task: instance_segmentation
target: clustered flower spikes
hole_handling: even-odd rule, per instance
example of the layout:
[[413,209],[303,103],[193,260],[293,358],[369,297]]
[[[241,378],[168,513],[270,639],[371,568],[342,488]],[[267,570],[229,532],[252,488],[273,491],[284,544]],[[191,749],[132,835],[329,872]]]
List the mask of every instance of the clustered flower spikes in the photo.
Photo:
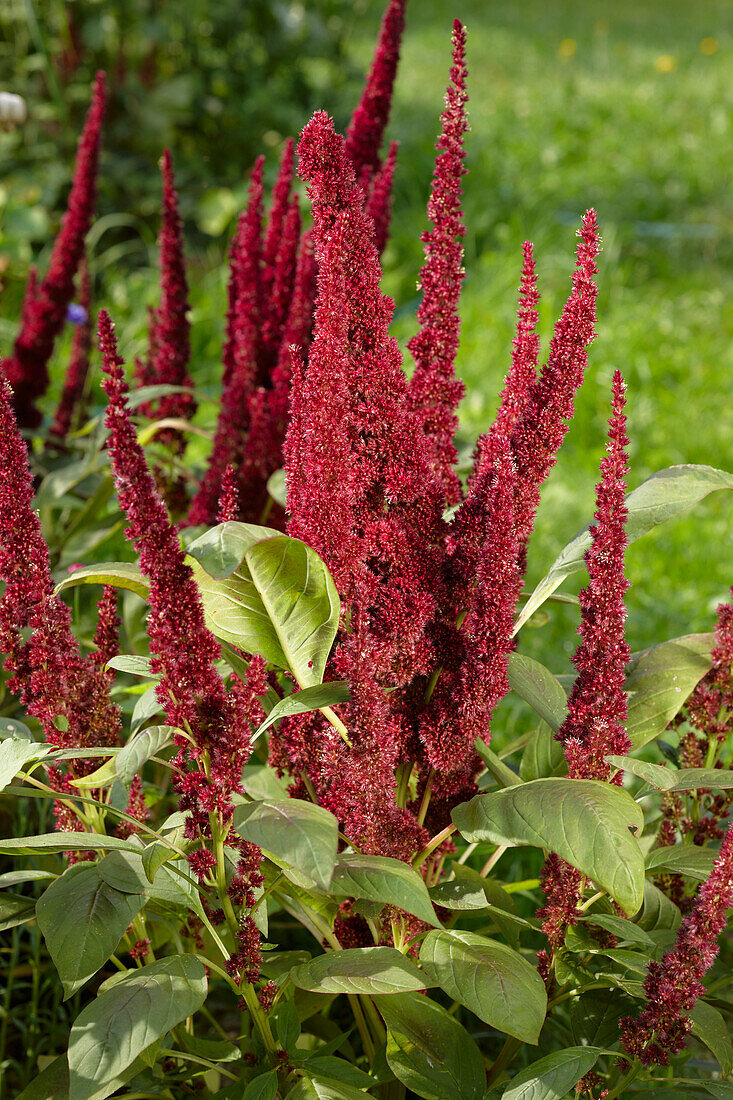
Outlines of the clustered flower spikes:
[[33,428],[41,423],[41,414],[35,402],[46,392],[49,380],[47,365],[56,339],[65,324],[67,308],[73,297],[75,276],[84,252],[84,241],[92,220],[96,199],[96,181],[105,103],[105,81],[103,72],[98,72],[95,79],[91,102],[79,141],[71,189],[61,227],[55,241],[47,273],[39,285],[29,278],[23,308],[22,324],[14,345],[13,354],[2,363],[2,369],[13,391],[13,399],[19,426]]
[[728,828],[708,879],[701,887],[692,911],[683,919],[673,948],[665,954],[660,962],[652,961],[649,965],[644,987],[647,999],[645,1010],[634,1017],[621,1019],[621,1046],[628,1054],[636,1057],[645,1066],[668,1064],[669,1056],[678,1054],[683,1049],[691,1027],[689,1014],[705,991],[701,979],[713,963],[718,953],[718,938],[726,926],[726,912],[733,904],[733,823]]
[[454,440],[458,424],[456,411],[466,387],[455,377],[455,363],[460,333],[459,296],[464,275],[462,238],[465,233],[461,207],[461,180],[465,173],[463,139],[467,129],[466,102],[465,28],[455,19],[453,31],[453,63],[442,116],[442,130],[436,146],[438,152],[427,213],[434,228],[422,234],[426,257],[420,278],[423,298],[417,314],[421,329],[407,344],[416,366],[409,387],[410,406],[422,422],[436,470],[443,484],[448,504],[455,504],[461,499],[461,485],[454,468],[457,455]]

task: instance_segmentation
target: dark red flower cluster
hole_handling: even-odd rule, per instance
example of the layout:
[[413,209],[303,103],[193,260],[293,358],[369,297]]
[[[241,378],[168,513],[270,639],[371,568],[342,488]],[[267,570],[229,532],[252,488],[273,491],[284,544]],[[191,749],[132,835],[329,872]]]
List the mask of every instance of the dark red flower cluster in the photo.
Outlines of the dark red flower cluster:
[[91,103],[79,141],[72,184],[64,217],[52,251],[47,274],[38,286],[30,278],[23,306],[22,326],[15,342],[12,356],[3,362],[2,369],[12,389],[17,419],[20,427],[38,427],[42,418],[36,402],[46,391],[49,379],[47,365],[56,339],[65,323],[67,308],[73,297],[75,276],[84,252],[84,241],[92,220],[96,199],[96,180],[105,103],[104,73],[99,72],[95,79]]
[[[712,652],[712,667],[688,699],[685,710],[690,723],[707,738],[715,737],[722,743],[728,738],[733,724],[733,601],[718,605],[715,633],[716,642]],[[730,594],[733,598],[733,587]]]
[[80,284],[79,303],[84,313],[84,319],[77,325],[74,335],[69,362],[60,400],[50,431],[51,435],[64,440],[72,427],[78,425],[81,418],[81,405],[89,368],[89,358],[92,345],[92,328],[90,278],[87,260],[83,259],[80,266]]
[[93,659],[82,655],[71,630],[69,609],[54,593],[48,550],[33,505],[33,485],[26,446],[22,439],[13,414],[11,390],[3,379],[0,383],[0,467],[4,472],[0,484],[0,577],[6,584],[0,603],[0,652],[5,654],[4,666],[9,689],[17,694],[30,713],[40,721],[47,741],[60,747],[115,746],[119,741],[120,717],[118,709],[110,702],[108,673]]
[[465,29],[456,19],[453,30],[453,61],[443,114],[428,214],[434,228],[422,234],[426,257],[420,277],[423,298],[417,314],[421,329],[407,344],[416,366],[409,387],[410,405],[422,423],[436,471],[443,485],[448,503],[454,504],[461,499],[461,484],[453,468],[457,457],[454,439],[458,424],[456,411],[464,392],[464,385],[455,376],[455,365],[460,333],[459,296],[464,275],[462,238],[465,233],[461,209],[462,177],[465,173],[463,139],[467,128],[466,101]]
[[545,897],[545,903],[537,912],[537,916],[542,922],[542,929],[548,939],[553,952],[563,944],[567,927],[576,923],[579,915],[578,905],[582,876],[580,872],[552,852],[546,860],[541,873],[540,880]]
[[580,594],[582,620],[578,630],[583,639],[572,659],[578,673],[569,698],[567,715],[557,735],[564,746],[570,777],[609,780],[612,770],[604,757],[609,754],[625,755],[632,747],[626,731],[627,701],[624,685],[626,665],[631,652],[625,638],[626,613],[624,595],[629,586],[624,576],[624,557],[627,541],[624,525],[628,514],[625,504],[625,479],[628,468],[626,450],[628,443],[625,426],[625,386],[620,372],[616,371],[613,380],[612,414],[609,424],[607,452],[601,463],[602,478],[596,489],[595,524],[590,527],[592,544],[585,556],[590,583]]
[[367,198],[367,211],[374,224],[375,244],[380,257],[386,246],[390,227],[394,176],[398,146],[397,142],[392,142],[384,162],[374,176]]
[[663,956],[661,962],[651,962],[644,985],[647,1001],[645,1009],[635,1017],[621,1019],[621,1044],[624,1050],[646,1066],[668,1064],[669,1056],[678,1054],[684,1047],[691,1025],[689,1014],[705,991],[701,979],[713,963],[718,953],[718,938],[726,926],[726,912],[733,904],[733,826],[729,826],[709,878],[701,887],[693,909],[683,920],[677,935],[675,946]]

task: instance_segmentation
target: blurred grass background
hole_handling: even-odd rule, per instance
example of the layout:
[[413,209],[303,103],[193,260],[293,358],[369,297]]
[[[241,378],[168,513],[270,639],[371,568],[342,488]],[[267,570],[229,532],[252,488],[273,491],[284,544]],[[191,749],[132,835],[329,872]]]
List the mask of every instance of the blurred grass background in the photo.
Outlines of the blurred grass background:
[[[593,511],[593,486],[603,449],[612,371],[618,366],[627,378],[633,487],[658,468],[683,461],[733,467],[730,149],[732,12],[728,2],[623,0],[616,3],[464,0],[411,0],[389,136],[400,140],[392,238],[384,257],[385,287],[396,300],[395,333],[404,345],[414,330],[415,288],[439,115],[448,69],[452,18],[458,15],[469,28],[470,120],[465,188],[467,273],[458,372],[467,384],[461,431],[473,439],[491,420],[509,361],[523,239],[534,240],[542,293],[541,330],[545,350],[570,285],[577,225],[584,208],[596,206],[604,240],[599,277],[598,338],[590,350],[590,367],[561,457],[546,487],[529,558],[531,585]],[[200,0],[154,5],[148,0],[7,0],[0,15],[0,87],[27,95],[32,118],[24,129],[0,136],[0,276],[3,286],[0,340],[6,350],[14,334],[20,291],[31,258],[44,265],[68,182],[71,159],[94,68],[107,67],[114,92],[103,156],[99,219],[91,237],[97,297],[114,311],[128,361],[145,345],[145,306],[156,301],[157,157],[165,142],[173,148],[189,242],[194,330],[194,376],[199,386],[216,394],[226,275],[223,258],[254,155],[263,149],[272,179],[283,139],[323,105],[343,128],[360,92],[384,5],[380,0],[306,0],[302,4]],[[712,625],[715,607],[731,583],[731,502],[717,493],[690,515],[629,548],[629,638],[633,649]],[[576,644],[574,609],[553,605],[549,624],[525,631],[521,647],[562,672]],[[66,357],[63,343],[56,354],[56,392]]]

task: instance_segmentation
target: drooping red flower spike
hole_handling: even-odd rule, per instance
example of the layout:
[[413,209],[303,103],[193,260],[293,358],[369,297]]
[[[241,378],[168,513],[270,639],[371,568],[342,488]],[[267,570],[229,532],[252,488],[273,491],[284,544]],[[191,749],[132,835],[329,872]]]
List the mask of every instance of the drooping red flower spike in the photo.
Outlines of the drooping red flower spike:
[[463,139],[467,128],[466,101],[465,28],[455,19],[453,31],[453,63],[442,116],[441,134],[436,145],[437,155],[428,212],[433,228],[421,234],[425,249],[425,259],[420,278],[423,298],[417,314],[421,329],[407,344],[416,365],[409,387],[410,405],[422,423],[434,465],[443,484],[448,503],[455,503],[461,498],[461,484],[454,470],[457,453],[453,442],[458,423],[456,410],[466,387],[455,377],[455,363],[460,333],[459,296],[464,275],[462,238],[465,232],[461,211],[462,177],[465,173]]
[[[189,374],[190,350],[190,329],[188,291],[183,243],[183,226],[179,212],[170,151],[165,149],[162,159],[163,200],[163,217],[159,241],[161,278],[161,299],[154,316],[154,335],[147,381],[151,384],[162,384],[191,388],[192,382]],[[192,394],[168,394],[157,401],[154,415],[158,418],[190,418],[196,410]]]
[[555,329],[547,362],[536,382],[530,388],[523,413],[515,424],[511,440],[519,477],[517,497],[515,504],[518,534],[521,548],[520,563],[524,569],[527,542],[532,530],[541,486],[556,461],[556,455],[567,431],[567,422],[574,414],[574,396],[582,382],[587,362],[587,348],[594,337],[595,309],[597,290],[594,280],[600,241],[595,212],[591,208],[583,217],[572,290]]
[[563,743],[571,778],[608,780],[612,770],[604,758],[608,754],[624,755],[631,749],[631,743],[626,732],[627,700],[624,688],[625,668],[630,656],[630,649],[625,639],[626,612],[623,595],[630,586],[624,575],[624,557],[627,541],[624,525],[628,514],[625,503],[625,479],[628,468],[626,449],[628,445],[625,424],[625,386],[620,372],[616,370],[613,380],[612,415],[609,424],[607,452],[601,463],[601,480],[596,489],[595,523],[590,528],[592,543],[585,556],[590,584],[580,593],[581,619],[579,630],[582,640],[572,660],[578,673],[569,698],[567,715],[556,737]]
[[85,238],[90,226],[96,202],[96,181],[105,103],[105,73],[98,72],[94,82],[91,102],[79,141],[71,189],[61,227],[55,241],[47,273],[32,297],[26,293],[23,322],[15,343],[12,355],[1,366],[12,389],[15,409],[19,426],[33,428],[40,424],[42,416],[36,404],[47,388],[49,379],[47,366],[56,339],[65,324],[67,308],[73,297],[75,275],[83,255]]
[[71,429],[75,416],[79,415],[81,402],[83,397],[89,368],[89,359],[92,343],[91,297],[88,265],[85,258],[81,265],[81,283],[79,302],[85,315],[77,326],[74,334],[68,367],[60,400],[51,429],[51,435],[64,440]]
[[26,446],[21,437],[13,414],[11,390],[3,378],[0,382],[0,467],[4,471],[0,484],[0,579],[6,583],[0,603],[0,652],[5,653],[4,666],[9,690],[17,694],[29,713],[40,721],[46,741],[60,747],[102,747],[119,743],[120,713],[110,700],[108,676],[91,658],[82,655],[72,632],[69,608],[54,593],[48,550],[33,505],[33,485]]
[[404,31],[406,0],[390,0],[383,18],[372,64],[361,99],[353,114],[346,136],[346,151],[352,162],[357,180],[361,181],[364,176],[369,177],[378,169],[380,163],[379,154],[390,112],[394,83],[399,61],[401,40]]
[[621,1020],[621,1045],[624,1051],[637,1058],[645,1066],[668,1064],[670,1055],[675,1056],[683,1049],[691,1027],[689,1014],[705,991],[701,979],[714,962],[719,950],[717,941],[726,926],[726,912],[733,904],[733,825],[729,825],[709,878],[702,885],[692,910],[682,921],[674,947],[663,956],[661,962],[652,961],[649,965],[644,987],[648,1003],[641,1013]]
[[391,217],[394,174],[398,147],[398,142],[391,142],[387,158],[374,176],[367,199],[367,210],[374,224],[375,244],[379,256],[383,253],[388,239]]
[[224,389],[209,464],[191,505],[186,522],[190,525],[209,524],[215,521],[221,490],[221,480],[226,467],[231,464],[239,469],[246,432],[249,426],[249,401],[255,387],[260,316],[259,275],[261,250],[262,200],[262,180],[263,160],[259,158],[252,173],[247,210],[240,215],[237,232],[231,251],[230,304],[227,339],[224,351]]

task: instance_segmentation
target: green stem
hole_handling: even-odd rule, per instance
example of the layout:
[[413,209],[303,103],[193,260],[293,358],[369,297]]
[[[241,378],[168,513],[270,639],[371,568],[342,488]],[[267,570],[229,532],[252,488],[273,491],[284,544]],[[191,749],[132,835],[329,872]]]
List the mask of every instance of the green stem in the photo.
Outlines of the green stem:
[[439,833],[429,841],[427,845],[415,856],[412,862],[415,869],[419,868],[432,853],[434,851],[456,831],[456,826],[452,824],[447,826]]
[[426,816],[430,801],[434,776],[434,770],[430,769],[417,817],[417,821],[418,825],[422,826]]
[[631,1066],[631,1068],[628,1073],[624,1075],[618,1080],[616,1084],[607,1094],[605,1100],[615,1100],[619,1097],[623,1097],[625,1088],[638,1076],[643,1067],[637,1062]]
[[490,1090],[500,1077],[514,1056],[520,1049],[522,1045],[518,1039],[511,1036],[507,1038],[503,1047],[488,1073],[486,1084],[487,1090]]

